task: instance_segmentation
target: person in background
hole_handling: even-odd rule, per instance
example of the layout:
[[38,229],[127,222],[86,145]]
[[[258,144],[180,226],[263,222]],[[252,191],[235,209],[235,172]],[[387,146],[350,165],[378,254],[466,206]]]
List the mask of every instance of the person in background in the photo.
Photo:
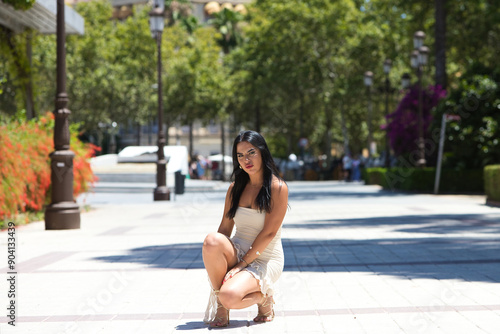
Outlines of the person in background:
[[361,161],[358,155],[355,155],[353,159],[351,165],[352,169],[352,173],[351,180],[354,181],[360,181],[361,179],[361,169],[360,171],[361,165]]
[[205,175],[206,167],[207,169],[207,164],[205,158],[201,155],[200,154],[197,158],[197,165],[196,167],[199,180],[200,179],[206,179]]
[[344,181],[348,182],[351,181],[352,165],[352,161],[351,157],[349,153],[346,153],[343,158],[342,160],[344,173]]
[[190,178],[193,179],[198,179],[197,162],[196,158],[195,157],[191,157],[190,165],[189,166],[189,170]]

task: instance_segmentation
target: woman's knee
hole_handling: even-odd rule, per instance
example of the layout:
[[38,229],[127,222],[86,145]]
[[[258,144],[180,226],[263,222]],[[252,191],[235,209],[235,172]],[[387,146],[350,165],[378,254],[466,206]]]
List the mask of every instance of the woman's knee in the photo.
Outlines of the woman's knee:
[[218,296],[220,301],[225,308],[232,309],[237,308],[242,299],[242,296],[237,292],[239,291],[233,291],[235,290],[221,288],[221,291],[220,291]]
[[213,233],[208,234],[205,239],[203,245],[203,251],[205,252],[213,250],[218,249],[222,246],[222,238],[226,237],[220,233],[216,232],[211,232]]

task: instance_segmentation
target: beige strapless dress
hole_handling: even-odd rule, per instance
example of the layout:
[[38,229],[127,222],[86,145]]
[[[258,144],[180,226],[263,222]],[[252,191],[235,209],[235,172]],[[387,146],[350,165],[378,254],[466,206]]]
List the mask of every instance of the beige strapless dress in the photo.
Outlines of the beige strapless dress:
[[[281,238],[281,226],[276,235],[264,251],[260,251],[261,255],[247,266],[244,270],[249,272],[259,281],[260,289],[263,294],[274,295],[274,285],[283,272],[284,264],[284,256]],[[236,228],[235,234],[230,240],[237,251],[239,262],[247,252],[257,236],[264,227],[265,217],[265,212],[260,212],[255,209],[239,207],[235,215],[234,220]],[[217,306],[215,292],[212,290],[206,311],[204,321],[207,322],[213,321],[216,311]]]

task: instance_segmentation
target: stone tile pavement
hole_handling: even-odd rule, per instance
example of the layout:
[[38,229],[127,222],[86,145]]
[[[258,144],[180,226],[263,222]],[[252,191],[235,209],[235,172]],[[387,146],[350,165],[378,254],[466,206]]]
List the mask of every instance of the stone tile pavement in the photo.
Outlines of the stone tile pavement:
[[[483,196],[422,195],[385,192],[376,187],[335,182],[290,182],[290,209],[285,219],[282,235],[285,253],[285,270],[279,282],[275,308],[277,318],[270,324],[255,324],[251,320],[256,313],[256,307],[231,311],[231,326],[215,331],[233,333],[434,333],[467,334],[500,332],[500,209],[486,206]],[[145,333],[204,332],[208,330],[202,319],[210,289],[201,258],[201,247],[204,236],[217,228],[220,221],[227,184],[221,183],[211,189],[186,193],[168,202],[152,202],[152,192],[98,192],[78,199],[92,208],[81,214],[82,226],[79,230],[45,231],[43,221],[19,227],[16,232],[17,242],[16,327],[8,325],[7,232],[0,232],[0,265],[3,277],[0,281],[0,301],[4,315],[0,314],[0,333]]]

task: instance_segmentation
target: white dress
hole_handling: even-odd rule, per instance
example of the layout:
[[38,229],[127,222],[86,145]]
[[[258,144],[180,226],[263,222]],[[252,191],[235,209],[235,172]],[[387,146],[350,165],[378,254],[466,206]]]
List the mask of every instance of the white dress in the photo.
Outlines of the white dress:
[[[243,270],[250,272],[259,282],[261,292],[266,295],[274,295],[274,284],[282,274],[284,266],[284,255],[281,240],[281,226],[277,233],[265,250],[259,252],[262,253]],[[239,207],[235,214],[234,219],[236,230],[235,234],[230,240],[236,249],[239,262],[243,257],[249,250],[256,237],[263,230],[265,218],[265,213],[255,209]],[[212,289],[204,320],[206,323],[214,320],[217,306],[215,293]]]

